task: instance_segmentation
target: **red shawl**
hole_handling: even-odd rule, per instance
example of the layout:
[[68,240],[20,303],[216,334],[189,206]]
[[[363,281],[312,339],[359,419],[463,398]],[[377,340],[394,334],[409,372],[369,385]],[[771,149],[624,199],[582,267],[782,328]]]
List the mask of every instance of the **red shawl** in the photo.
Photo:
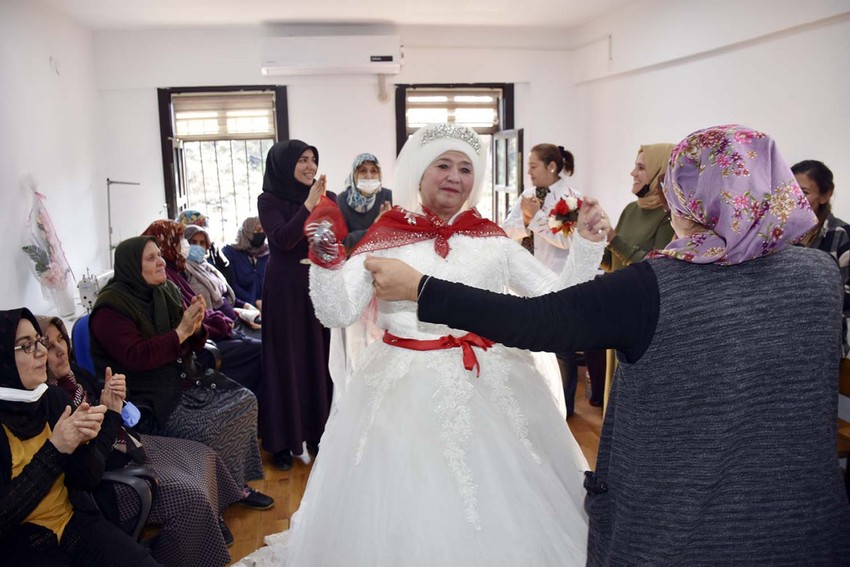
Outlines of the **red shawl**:
[[423,207],[423,213],[419,214],[395,206],[374,223],[352,253],[352,255],[402,246],[422,241],[435,239],[434,247],[437,254],[446,259],[450,249],[448,241],[452,235],[457,234],[473,237],[506,236],[505,232],[496,224],[480,215],[476,209],[469,209],[458,215],[452,224],[448,224],[428,209]]

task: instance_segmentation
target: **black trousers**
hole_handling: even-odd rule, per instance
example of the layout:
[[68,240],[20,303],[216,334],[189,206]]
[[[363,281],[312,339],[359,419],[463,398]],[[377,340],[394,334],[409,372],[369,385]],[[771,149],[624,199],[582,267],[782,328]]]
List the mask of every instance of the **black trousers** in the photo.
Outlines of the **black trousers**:
[[569,416],[573,414],[575,409],[575,395],[577,387],[578,377],[578,370],[577,357],[575,353],[556,353],[560,370],[566,404],[567,414]]
[[58,567],[162,567],[150,554],[147,549],[124,532],[97,513],[91,512],[75,512],[71,518],[63,533],[61,542],[58,542],[55,534],[45,528],[32,524],[25,524],[18,527],[10,537],[4,539],[2,546],[2,564],[11,567],[25,566]]
[[591,384],[591,392],[590,401],[600,407],[604,401],[605,380],[606,376],[607,358],[606,350],[593,350],[584,352]]

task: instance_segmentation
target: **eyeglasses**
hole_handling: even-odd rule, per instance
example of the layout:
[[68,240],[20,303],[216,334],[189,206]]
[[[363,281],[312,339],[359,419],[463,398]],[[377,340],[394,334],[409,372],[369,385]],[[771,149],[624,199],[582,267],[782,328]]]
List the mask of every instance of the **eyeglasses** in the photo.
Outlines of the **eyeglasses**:
[[37,349],[37,344],[41,344],[45,349],[48,349],[50,341],[48,337],[43,336],[33,340],[27,341],[19,345],[14,347],[14,350],[21,350],[27,354],[31,354]]

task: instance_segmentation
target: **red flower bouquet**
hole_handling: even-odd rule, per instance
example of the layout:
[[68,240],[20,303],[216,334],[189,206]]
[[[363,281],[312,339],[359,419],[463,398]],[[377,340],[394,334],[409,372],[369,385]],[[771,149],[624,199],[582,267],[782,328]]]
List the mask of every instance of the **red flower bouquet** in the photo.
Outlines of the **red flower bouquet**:
[[569,236],[572,232],[577,221],[580,208],[582,204],[582,200],[574,195],[568,195],[561,198],[551,210],[547,219],[549,228],[553,233],[562,232],[565,236]]

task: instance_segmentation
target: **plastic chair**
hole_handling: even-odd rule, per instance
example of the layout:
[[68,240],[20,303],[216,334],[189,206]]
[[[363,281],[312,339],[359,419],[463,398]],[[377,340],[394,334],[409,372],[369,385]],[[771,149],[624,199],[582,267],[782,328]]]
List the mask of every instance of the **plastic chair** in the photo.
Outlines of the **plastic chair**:
[[[134,539],[138,540],[142,530],[147,522],[158,487],[159,480],[155,472],[146,466],[138,465],[128,465],[121,469],[104,472],[101,484],[94,490],[94,499],[103,514]],[[126,498],[126,494],[133,494],[136,499],[133,515],[123,519],[117,509],[112,515],[106,512],[112,507],[109,501],[109,494],[104,490],[108,487],[112,488],[115,499]],[[120,485],[130,490],[119,491]]]
[[91,352],[91,346],[89,328],[89,314],[85,314],[74,322],[72,329],[72,335],[71,339],[76,362],[80,367],[88,372],[95,377],[95,368]]

